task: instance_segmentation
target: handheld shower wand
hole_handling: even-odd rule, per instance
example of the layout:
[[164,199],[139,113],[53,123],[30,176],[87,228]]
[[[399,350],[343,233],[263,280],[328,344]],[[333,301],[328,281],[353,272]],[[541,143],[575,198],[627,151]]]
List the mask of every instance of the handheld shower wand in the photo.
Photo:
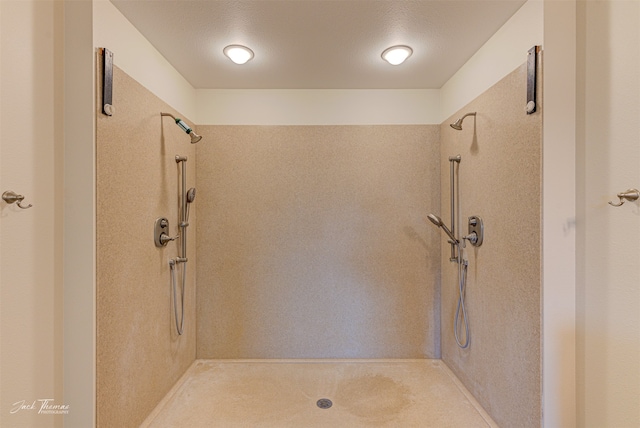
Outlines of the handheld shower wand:
[[[456,239],[452,232],[443,222],[441,218],[433,214],[429,214],[427,217],[432,223],[443,230],[450,239],[450,243],[458,248],[455,261],[457,262],[458,288],[458,299],[454,321],[454,336],[457,344],[460,348],[464,349],[468,347],[470,343],[469,326],[465,304],[466,284],[467,271],[468,263],[463,254],[465,236],[460,240]],[[464,341],[461,339],[459,323],[463,323],[464,331]]]
[[433,214],[429,214],[427,217],[430,221],[438,227],[443,229],[443,230],[453,242],[453,243],[457,243],[459,242],[455,237],[451,231],[443,222],[441,218]]
[[191,204],[195,199],[196,193],[196,189],[192,187],[187,191],[186,198],[186,203],[185,212],[186,210],[185,221],[188,222],[189,220],[189,209]]

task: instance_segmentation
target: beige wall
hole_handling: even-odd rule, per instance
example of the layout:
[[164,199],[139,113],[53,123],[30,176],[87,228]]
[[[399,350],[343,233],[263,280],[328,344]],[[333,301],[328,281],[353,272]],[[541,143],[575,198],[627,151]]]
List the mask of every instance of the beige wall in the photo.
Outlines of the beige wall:
[[438,235],[422,221],[427,211],[439,208],[438,126],[199,126],[205,140],[197,147],[198,211],[198,358],[415,358],[439,356],[438,277],[439,266]]
[[581,98],[578,129],[579,169],[581,184],[578,211],[578,335],[578,427],[636,427],[640,425],[640,273],[640,202],[628,202],[617,209],[608,205],[608,201],[617,201],[616,194],[629,188],[640,188],[640,80],[637,73],[640,63],[640,3],[636,1],[579,1],[579,86]]
[[178,232],[179,182],[180,169],[174,158],[177,154],[189,156],[187,186],[195,186],[195,147],[189,143],[189,137],[176,126],[171,118],[161,119],[160,111],[180,115],[119,69],[114,66],[113,101],[116,111],[112,117],[97,113],[97,422],[99,426],[137,427],[195,359],[195,272],[196,264],[195,231],[195,212],[191,218],[188,252],[189,259],[185,297],[184,336],[177,335],[174,323],[168,260],[178,255],[178,240],[161,249],[155,247],[153,240],[154,219],[163,216],[169,218],[171,235],[175,236]]
[[[443,233],[440,237],[442,248],[441,334],[442,342],[442,358],[500,426],[535,427],[541,424],[541,261],[541,114],[525,115],[526,63],[514,71],[442,124],[441,137],[442,217],[450,227],[449,188],[449,156],[462,155],[458,169],[460,232],[466,234],[468,217],[475,214],[484,220],[485,240],[481,247],[475,248],[468,245],[466,251],[469,261],[466,296],[471,342],[469,348],[462,350],[454,343],[453,324],[458,296],[457,265],[449,262],[450,250]],[[472,117],[466,118],[462,132],[454,130],[447,125],[469,111],[477,111],[475,123]]]
[[[61,159],[63,143],[62,122],[62,4],[58,2],[26,1],[4,1],[0,1],[0,194],[10,189],[25,196],[24,205],[33,204],[32,208],[24,210],[0,200],[0,427],[61,427],[63,417],[40,413],[40,400],[53,399],[52,404],[64,404],[62,393],[62,228],[62,169]],[[22,401],[27,405],[37,404],[35,409],[11,410]]]

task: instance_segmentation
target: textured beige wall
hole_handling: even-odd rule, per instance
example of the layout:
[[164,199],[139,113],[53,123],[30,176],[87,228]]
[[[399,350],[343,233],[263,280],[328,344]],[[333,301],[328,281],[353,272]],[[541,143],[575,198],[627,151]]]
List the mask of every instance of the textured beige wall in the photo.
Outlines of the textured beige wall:
[[[33,204],[32,208],[22,210],[15,203],[10,205],[0,200],[0,427],[31,427],[46,428],[62,426],[62,415],[39,413],[41,400],[53,399],[49,404],[69,404],[63,396],[63,369],[62,356],[63,318],[62,305],[63,283],[61,254],[63,250],[62,228],[63,200],[62,158],[64,143],[62,112],[63,68],[63,2],[32,1],[0,1],[0,194],[10,189],[25,196],[24,205]],[[23,401],[26,406],[35,403],[35,409],[16,409]]]
[[161,119],[161,110],[180,116],[163,102],[120,70],[114,66],[114,116],[97,115],[97,424],[106,427],[137,427],[195,359],[195,255],[195,212],[192,213],[188,248],[189,262],[187,280],[184,336],[178,337],[174,325],[168,260],[178,255],[178,245],[176,241],[161,249],[154,247],[153,228],[156,217],[164,216],[169,219],[171,235],[178,234],[179,182],[180,169],[174,158],[178,154],[188,156],[188,187],[195,185],[195,147],[189,143],[189,137],[168,118]]
[[577,304],[577,374],[578,388],[577,401],[578,427],[640,427],[640,268],[640,201],[628,202],[616,209],[607,203],[616,200],[616,194],[630,188],[640,188],[640,81],[637,74],[640,63],[640,2],[636,1],[610,1],[579,2],[579,59],[578,66],[581,92],[578,113],[578,172],[579,181],[577,236],[578,259]]
[[438,273],[440,268],[437,233],[422,221],[427,211],[439,208],[439,126],[198,126],[205,139],[197,146],[198,214],[198,358],[402,358],[439,357]]
[[[453,324],[457,300],[457,266],[448,261],[450,253],[444,234],[440,237],[442,245],[442,297],[441,316],[442,358],[480,402],[501,427],[526,427],[541,426],[541,303],[541,136],[542,126],[540,110],[532,115],[525,115],[526,91],[526,65],[522,65],[441,125],[442,218],[450,225],[449,193],[449,156],[460,154],[462,159],[458,170],[461,232],[467,233],[467,218],[474,214],[484,219],[485,241],[480,248],[466,247],[469,261],[466,301],[471,333],[471,344],[467,350],[458,349],[454,339]],[[465,119],[463,131],[452,130],[448,125],[466,112],[477,111],[475,126],[472,116]]]

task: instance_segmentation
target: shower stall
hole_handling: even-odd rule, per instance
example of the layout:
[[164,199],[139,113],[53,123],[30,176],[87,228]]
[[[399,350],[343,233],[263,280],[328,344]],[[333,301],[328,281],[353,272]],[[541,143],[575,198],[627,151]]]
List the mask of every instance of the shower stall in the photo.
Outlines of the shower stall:
[[[208,413],[219,425],[224,409],[259,407],[264,411],[258,419],[245,413],[245,420],[270,426],[290,426],[250,392],[257,391],[305,421],[309,411],[329,424],[351,423],[355,426],[397,424],[445,404],[424,394],[436,383],[442,395],[475,408],[470,425],[537,426],[541,421],[540,360],[540,115],[524,115],[519,96],[526,81],[526,67],[518,68],[454,116],[437,125],[331,125],[315,126],[197,125],[183,119],[175,126],[162,123],[161,111],[177,112],[115,66],[114,71],[114,116],[97,115],[97,426],[176,426],[167,409],[201,393],[218,400]],[[455,240],[469,233],[441,219],[451,217],[449,187],[450,157],[460,154],[464,167],[456,169],[459,218],[481,216],[487,230],[481,248],[467,245],[466,304],[471,341],[466,348],[457,346],[452,329],[460,290],[445,231]],[[152,237],[155,218],[168,218],[167,246],[155,247]],[[475,124],[458,131],[448,126],[466,111],[476,111]],[[170,262],[188,258],[188,275],[175,275]],[[184,132],[203,138],[199,144],[188,144]],[[445,230],[444,234],[424,220],[432,212],[431,221]]]

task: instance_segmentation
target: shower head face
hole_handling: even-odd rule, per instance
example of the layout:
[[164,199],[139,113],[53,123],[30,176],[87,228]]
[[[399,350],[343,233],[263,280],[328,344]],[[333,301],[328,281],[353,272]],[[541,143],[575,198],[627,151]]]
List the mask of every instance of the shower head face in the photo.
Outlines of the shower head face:
[[202,136],[201,136],[197,134],[193,131],[192,130],[189,134],[191,139],[191,143],[194,144],[198,142],[202,139]]
[[196,193],[196,189],[194,188],[190,188],[187,193],[187,198],[186,196],[187,203],[192,203],[195,199]]
[[451,128],[455,129],[456,130],[462,130],[462,119],[458,119],[457,121],[451,124],[450,123]]
[[451,128],[455,129],[456,130],[462,130],[462,123],[464,119],[468,116],[476,116],[476,112],[472,112],[466,114],[454,122],[455,123],[450,124]]

